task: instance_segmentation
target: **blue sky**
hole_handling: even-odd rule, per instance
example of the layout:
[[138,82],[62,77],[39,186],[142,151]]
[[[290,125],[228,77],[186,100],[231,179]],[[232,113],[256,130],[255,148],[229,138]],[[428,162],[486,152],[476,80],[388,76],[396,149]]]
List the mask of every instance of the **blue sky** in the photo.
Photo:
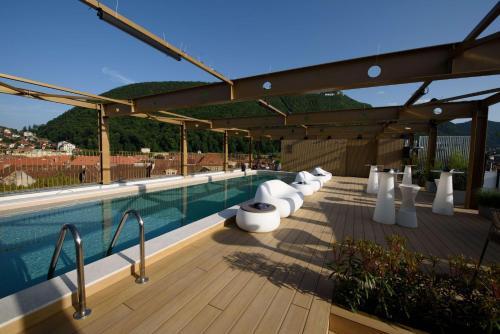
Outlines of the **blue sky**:
[[[102,2],[128,17],[213,67],[230,78],[235,78],[273,71],[375,54],[459,41],[463,39],[478,22],[494,5],[497,0],[434,0],[412,1],[292,0],[214,1],[118,0],[103,0]],[[211,77],[185,61],[177,62],[99,20],[95,12],[76,0],[26,0],[3,2],[0,14],[0,43],[2,47],[0,72],[21,76],[94,93],[100,93],[127,83],[147,81],[190,80],[213,81]],[[67,106],[4,95],[0,95],[0,124],[18,128],[24,125],[44,123],[67,110]],[[409,84],[344,91],[347,95],[375,106],[384,106],[404,103],[419,84]],[[500,86],[500,75],[495,76],[434,82],[426,98],[451,96]],[[500,121],[500,104],[490,108],[490,119]],[[485,34],[500,31],[500,21],[498,17]]]

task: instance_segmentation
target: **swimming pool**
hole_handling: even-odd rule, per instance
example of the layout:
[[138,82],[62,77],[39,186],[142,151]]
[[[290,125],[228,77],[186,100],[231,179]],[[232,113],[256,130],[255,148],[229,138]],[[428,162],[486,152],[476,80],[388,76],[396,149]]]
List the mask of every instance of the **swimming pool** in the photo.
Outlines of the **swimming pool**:
[[[84,245],[85,264],[103,258],[123,213],[128,209],[135,209],[139,211],[145,223],[145,233],[148,240],[252,198],[258,186],[265,181],[278,178],[288,183],[294,178],[289,174],[260,174],[235,178],[131,196],[88,202],[33,212],[0,217],[0,264],[2,271],[0,278],[0,298],[45,281],[50,261],[61,226],[66,223],[74,224],[78,229],[82,237]],[[67,235],[56,270],[56,276],[75,269],[75,258],[74,245]],[[138,243],[138,225],[132,221],[124,225],[114,252],[128,248]]]

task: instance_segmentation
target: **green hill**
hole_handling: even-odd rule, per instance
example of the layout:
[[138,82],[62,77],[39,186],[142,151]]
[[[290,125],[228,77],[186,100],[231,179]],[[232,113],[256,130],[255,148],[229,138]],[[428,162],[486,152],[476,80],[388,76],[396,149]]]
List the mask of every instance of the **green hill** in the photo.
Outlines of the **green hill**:
[[[110,119],[110,139],[112,151],[137,151],[143,147],[149,147],[153,151],[179,151],[179,127],[173,125],[129,117],[121,117]],[[81,148],[90,149],[97,149],[98,144],[96,111],[82,108],[75,107],[45,124],[37,127],[36,131],[38,136],[47,138],[54,142],[65,140],[72,142]],[[283,111],[300,112],[369,107],[369,105],[358,102],[341,93],[313,94],[285,97],[274,97],[266,100]],[[181,110],[176,112],[200,118],[220,118],[234,116],[247,116],[272,115],[253,101],[221,105],[210,106]],[[149,82],[128,85],[116,88],[103,94],[104,96],[124,99],[165,92],[205,84],[202,82]],[[204,130],[196,131],[189,131],[188,141],[189,151],[218,152],[222,151],[222,134]],[[230,138],[230,152],[239,152],[246,153],[248,149],[247,140],[242,138]],[[275,141],[256,142],[256,151],[268,153],[279,151],[279,143]]]
[[[447,136],[470,136],[471,123],[470,121],[462,123],[454,123],[448,122],[438,125],[438,135]],[[496,148],[500,147],[500,122],[488,121],[488,126],[486,147],[490,148]]]

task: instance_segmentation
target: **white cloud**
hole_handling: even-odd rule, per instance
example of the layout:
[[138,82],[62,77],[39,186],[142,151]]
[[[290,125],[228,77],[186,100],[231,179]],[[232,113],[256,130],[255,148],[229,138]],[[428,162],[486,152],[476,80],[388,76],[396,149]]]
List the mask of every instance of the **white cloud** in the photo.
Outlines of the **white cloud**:
[[107,67],[103,67],[101,72],[112,79],[112,81],[117,82],[123,84],[130,84],[135,83],[135,81],[125,76],[118,71],[116,70],[111,69]]
[[382,91],[377,91],[377,94],[381,95],[385,94],[385,91],[381,90]]
[[425,103],[430,101],[430,98],[422,98],[417,101],[415,102],[418,103]]

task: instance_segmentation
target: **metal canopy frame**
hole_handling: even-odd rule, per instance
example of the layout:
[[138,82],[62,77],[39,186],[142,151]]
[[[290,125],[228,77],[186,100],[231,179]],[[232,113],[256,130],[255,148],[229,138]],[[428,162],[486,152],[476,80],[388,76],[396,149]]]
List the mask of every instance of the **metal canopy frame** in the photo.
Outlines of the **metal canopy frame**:
[[[177,60],[184,59],[222,81],[215,83],[127,100],[114,99],[0,73],[0,78],[17,81],[77,95],[60,95],[28,90],[0,82],[0,93],[32,98],[99,110],[101,153],[101,171],[103,183],[109,182],[109,133],[108,118],[115,116],[131,116],[179,125],[181,129],[182,174],[187,173],[187,145],[186,136],[188,128],[200,128],[224,133],[225,169],[227,165],[227,139],[229,135],[241,135],[250,138],[254,137],[279,138],[322,138],[372,136],[376,138],[425,131],[430,132],[430,140],[435,146],[436,124],[458,118],[472,118],[472,130],[471,159],[469,169],[467,206],[473,205],[473,190],[479,187],[484,167],[479,160],[484,154],[488,109],[490,105],[500,102],[500,89],[496,88],[423,103],[415,104],[427,91],[433,81],[440,80],[500,74],[500,31],[477,39],[500,14],[500,1],[496,4],[463,41],[459,42],[351,59],[231,80],[135,23],[95,0],[79,0],[97,11],[99,18]],[[293,95],[409,83],[420,82],[420,86],[402,106],[343,110],[289,113],[282,111],[265,101],[266,97]],[[256,117],[237,117],[222,119],[200,119],[176,113],[174,110],[244,101],[255,101],[275,115]],[[481,100],[451,102],[461,99],[495,93]]]

